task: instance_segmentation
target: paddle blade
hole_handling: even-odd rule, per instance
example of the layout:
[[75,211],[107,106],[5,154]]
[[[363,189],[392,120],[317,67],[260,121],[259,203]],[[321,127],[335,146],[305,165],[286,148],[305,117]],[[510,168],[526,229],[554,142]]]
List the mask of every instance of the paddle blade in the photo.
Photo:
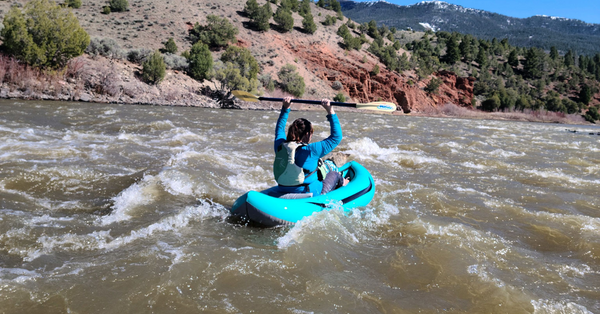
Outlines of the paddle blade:
[[256,102],[260,101],[259,100],[259,97],[252,94],[248,92],[237,90],[232,91],[232,93],[235,97],[243,101]]
[[397,108],[395,104],[390,102],[373,102],[369,103],[357,103],[356,106],[357,109],[366,110],[380,111],[387,112],[392,112],[396,111]]

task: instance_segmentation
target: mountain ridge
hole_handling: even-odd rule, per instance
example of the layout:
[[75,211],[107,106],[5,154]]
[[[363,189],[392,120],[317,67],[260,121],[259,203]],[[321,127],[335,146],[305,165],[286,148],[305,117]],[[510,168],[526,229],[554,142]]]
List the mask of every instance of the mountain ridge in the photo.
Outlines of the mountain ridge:
[[344,15],[360,23],[368,22],[373,19],[379,24],[383,24],[400,29],[410,29],[420,31],[428,30],[455,32],[470,34],[483,39],[496,39],[508,38],[512,45],[527,47],[536,47],[548,50],[553,46],[564,53],[571,49],[580,54],[592,55],[600,51],[600,24],[589,23],[576,19],[539,15],[523,18],[512,17],[488,11],[467,8],[457,5],[441,1],[424,1],[404,6],[390,3],[386,1],[357,2],[348,0],[340,2]]

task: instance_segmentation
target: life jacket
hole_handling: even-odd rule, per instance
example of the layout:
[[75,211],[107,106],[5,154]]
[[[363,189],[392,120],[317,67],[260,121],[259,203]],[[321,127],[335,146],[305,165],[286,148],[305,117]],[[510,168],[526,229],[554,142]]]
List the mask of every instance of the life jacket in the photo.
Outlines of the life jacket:
[[295,152],[298,147],[306,146],[305,144],[301,144],[291,141],[293,142],[285,142],[278,148],[273,165],[273,172],[277,183],[281,186],[300,186],[304,185],[305,178],[315,173],[317,169],[312,172],[306,169],[300,167],[295,164]]

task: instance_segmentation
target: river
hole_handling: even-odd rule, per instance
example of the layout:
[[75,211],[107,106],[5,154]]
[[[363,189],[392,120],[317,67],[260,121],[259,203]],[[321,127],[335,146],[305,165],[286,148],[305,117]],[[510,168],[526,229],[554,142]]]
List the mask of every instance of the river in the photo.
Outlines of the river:
[[[274,184],[271,172],[273,132],[278,112],[80,103],[0,100],[0,313],[498,313],[600,313],[600,139],[598,127],[534,123],[399,116],[338,112],[345,137],[337,149],[368,168],[375,179],[377,192],[370,206],[345,213],[335,208],[310,216],[289,228],[259,229],[230,222],[227,212],[237,197],[249,190],[262,190]],[[290,119],[304,116],[315,123],[314,141],[328,136],[325,111],[291,112]]]

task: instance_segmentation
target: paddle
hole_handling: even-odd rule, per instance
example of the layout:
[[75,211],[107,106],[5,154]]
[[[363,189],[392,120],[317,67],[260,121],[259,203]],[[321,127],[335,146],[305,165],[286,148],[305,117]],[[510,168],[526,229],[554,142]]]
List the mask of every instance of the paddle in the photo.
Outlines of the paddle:
[[[396,104],[389,102],[382,102],[360,103],[332,102],[329,103],[332,105],[337,106],[354,107],[358,109],[365,110],[369,110],[385,112],[392,112],[396,111]],[[260,97],[244,91],[235,90],[231,93],[237,98],[244,101],[256,102],[261,101],[272,101],[279,102],[283,101],[283,98]],[[291,102],[298,103],[311,104],[320,105],[322,101],[316,100],[292,99]]]

